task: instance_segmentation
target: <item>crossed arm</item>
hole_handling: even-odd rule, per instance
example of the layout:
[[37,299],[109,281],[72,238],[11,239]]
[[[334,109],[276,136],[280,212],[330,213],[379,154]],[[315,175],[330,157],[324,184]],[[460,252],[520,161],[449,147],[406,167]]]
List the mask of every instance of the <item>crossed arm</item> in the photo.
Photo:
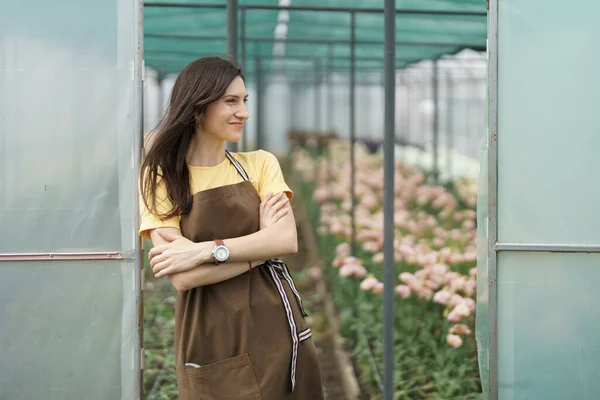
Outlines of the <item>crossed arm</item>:
[[251,260],[264,260],[297,252],[297,240],[295,219],[284,192],[274,196],[268,196],[260,205],[260,230],[252,234],[235,238],[225,238],[224,242],[230,250],[230,255],[227,263],[220,265],[213,264],[211,254],[215,242],[205,242],[195,243],[182,236],[180,230],[173,228],[158,228],[149,232],[154,246],[149,253],[150,262],[156,277],[167,276],[175,288],[179,291],[184,291],[196,287],[208,285],[230,279],[249,270],[249,260],[253,267],[262,261]]

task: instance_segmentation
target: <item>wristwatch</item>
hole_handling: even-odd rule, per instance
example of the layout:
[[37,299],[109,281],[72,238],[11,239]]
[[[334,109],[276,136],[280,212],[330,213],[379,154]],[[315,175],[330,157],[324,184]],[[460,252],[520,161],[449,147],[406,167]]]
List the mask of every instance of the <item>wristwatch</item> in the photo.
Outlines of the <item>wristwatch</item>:
[[229,257],[230,253],[228,247],[224,244],[223,240],[221,240],[217,239],[216,241],[215,239],[215,245],[211,253],[211,255],[215,264],[226,262]]

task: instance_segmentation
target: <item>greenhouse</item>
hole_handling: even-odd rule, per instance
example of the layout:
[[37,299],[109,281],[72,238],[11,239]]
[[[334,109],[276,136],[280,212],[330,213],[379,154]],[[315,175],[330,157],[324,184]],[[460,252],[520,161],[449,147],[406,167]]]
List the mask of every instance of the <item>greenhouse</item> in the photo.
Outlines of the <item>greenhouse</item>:
[[[61,399],[180,399],[183,374],[176,367],[176,307],[184,292],[165,277],[156,278],[150,260],[153,241],[140,237],[140,168],[169,109],[177,78],[187,65],[202,57],[219,57],[240,66],[248,96],[247,115],[240,141],[226,145],[233,156],[263,150],[276,156],[290,190],[298,243],[297,252],[281,257],[292,277],[288,278],[309,328],[291,338],[301,343],[307,331],[317,351],[325,399],[501,399],[600,399],[600,387],[593,378],[600,368],[600,351],[593,304],[600,298],[594,287],[595,254],[599,251],[594,207],[600,199],[598,192],[588,187],[600,139],[594,128],[596,66],[600,57],[593,40],[599,34],[592,2],[556,5],[534,0],[336,0],[325,2],[298,0],[61,1],[6,4],[0,17],[0,167],[0,220],[4,229],[0,239],[0,400]],[[198,396],[214,399],[270,398],[256,375],[257,394],[242,394],[232,381],[231,392]],[[291,355],[291,394],[302,370]],[[194,373],[207,386],[211,366],[200,365]]]

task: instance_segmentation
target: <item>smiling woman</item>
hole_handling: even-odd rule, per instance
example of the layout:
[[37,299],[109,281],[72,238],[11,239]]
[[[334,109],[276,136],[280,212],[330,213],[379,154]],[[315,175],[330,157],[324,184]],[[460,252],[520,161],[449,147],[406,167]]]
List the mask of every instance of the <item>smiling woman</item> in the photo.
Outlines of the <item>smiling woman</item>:
[[224,143],[241,140],[243,123],[248,119],[246,106],[247,94],[241,69],[227,61],[212,57],[196,60],[182,70],[174,86],[168,111],[160,126],[140,170],[141,214],[140,235],[151,238],[154,246],[148,254],[156,278],[167,277],[180,293],[177,297],[175,335],[177,379],[180,399],[295,399],[318,400],[323,398],[322,385],[317,356],[302,303],[286,265],[276,257],[298,251],[294,216],[288,204],[293,194],[286,184],[277,159],[272,154],[262,150],[244,153],[229,153]]

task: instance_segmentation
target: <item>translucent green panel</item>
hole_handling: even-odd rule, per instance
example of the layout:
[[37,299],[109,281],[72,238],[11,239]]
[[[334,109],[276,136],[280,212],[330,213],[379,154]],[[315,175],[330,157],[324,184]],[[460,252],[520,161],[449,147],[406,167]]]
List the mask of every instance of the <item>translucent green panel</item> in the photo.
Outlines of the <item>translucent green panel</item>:
[[2,357],[0,364],[0,399],[21,400],[68,400],[72,399],[105,400],[132,399],[136,383],[133,361],[137,330],[136,298],[134,288],[134,263],[109,261],[57,262],[0,262],[0,353]]
[[600,254],[565,254],[500,252],[498,260],[498,340],[499,374],[499,400],[563,400],[567,399],[592,400],[600,398],[600,340],[600,309],[594,306],[600,302],[597,283],[600,279]]
[[600,11],[600,3],[591,1],[573,3],[568,7],[551,2],[544,5],[544,14],[539,13],[540,2],[533,0],[504,0],[499,3],[499,94],[498,103],[499,121],[498,144],[499,170],[498,224],[499,240],[505,242],[556,243],[598,243],[600,190],[596,184],[600,161],[598,154],[600,139],[597,120],[600,52],[596,50],[600,29],[596,16]]
[[[396,67],[401,68],[412,62],[454,53],[465,47],[480,49],[485,48],[486,32],[486,15],[475,16],[443,15],[398,14],[396,18],[396,38],[398,42],[448,43],[448,46],[416,46],[408,45],[398,49],[398,54],[409,61],[400,61]],[[225,9],[171,8],[156,8],[146,6],[145,17],[146,40],[145,47],[149,55],[154,51],[181,51],[222,54],[226,53],[226,41],[205,41],[183,39],[171,40],[161,40],[151,37],[156,34],[176,34],[210,36],[227,36],[227,14]],[[350,40],[350,16],[348,12],[304,11],[289,11],[287,38],[322,40],[302,47],[290,42],[285,42],[285,56],[290,57],[325,57],[328,53],[326,40]],[[416,0],[404,1],[398,0],[397,8],[435,11],[476,12],[485,13],[485,2],[442,0],[429,0],[425,2]],[[251,10],[245,11],[246,37],[273,38],[276,26],[281,16],[279,11]],[[383,14],[356,12],[356,40],[383,42]],[[291,5],[298,6],[373,8],[383,9],[382,0],[341,0],[324,2],[315,0],[307,0]],[[178,72],[183,64],[155,54],[147,60],[147,65],[170,72]],[[273,42],[265,42],[258,44],[248,42],[246,53],[250,58],[258,54],[271,59],[273,52]],[[375,56],[383,58],[383,45],[356,45],[356,56]],[[349,44],[337,42],[334,51],[339,54],[349,54]],[[250,4],[278,5],[276,0],[259,2],[249,1],[239,1],[239,5]],[[237,31],[241,35],[241,13]]]

